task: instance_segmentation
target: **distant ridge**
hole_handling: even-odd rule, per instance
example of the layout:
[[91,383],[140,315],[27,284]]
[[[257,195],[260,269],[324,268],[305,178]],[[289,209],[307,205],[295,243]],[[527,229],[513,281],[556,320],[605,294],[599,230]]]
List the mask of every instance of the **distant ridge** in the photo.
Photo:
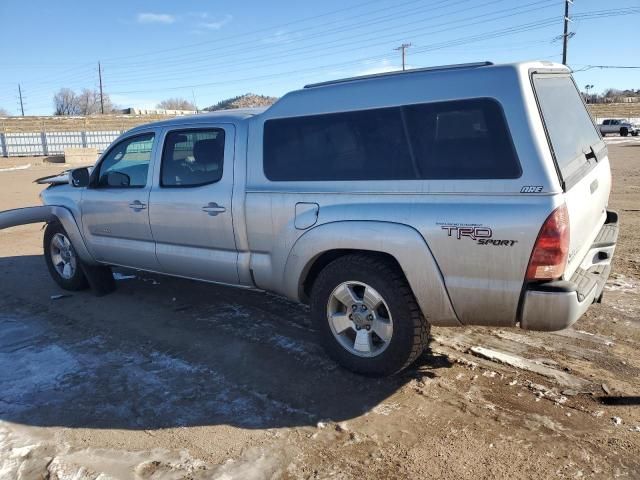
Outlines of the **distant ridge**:
[[230,109],[236,109],[258,107],[266,107],[272,105],[279,98],[249,93],[243,95],[237,96],[229,99],[223,100],[214,105],[204,108],[205,111],[212,111]]

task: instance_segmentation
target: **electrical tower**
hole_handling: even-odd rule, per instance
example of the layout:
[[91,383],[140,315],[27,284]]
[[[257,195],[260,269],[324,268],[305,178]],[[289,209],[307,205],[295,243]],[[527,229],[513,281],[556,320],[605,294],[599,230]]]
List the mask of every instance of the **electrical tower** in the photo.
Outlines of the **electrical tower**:
[[402,61],[402,70],[405,71],[406,65],[406,50],[413,45],[410,43],[403,43],[402,45],[394,49],[394,50],[399,51],[401,51]]

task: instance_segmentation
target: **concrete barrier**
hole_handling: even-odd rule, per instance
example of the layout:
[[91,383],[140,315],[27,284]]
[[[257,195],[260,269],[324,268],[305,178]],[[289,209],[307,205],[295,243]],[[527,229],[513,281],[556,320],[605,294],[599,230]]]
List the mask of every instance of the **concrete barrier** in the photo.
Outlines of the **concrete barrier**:
[[64,151],[65,163],[75,165],[81,166],[85,166],[94,165],[98,157],[98,148],[65,148]]

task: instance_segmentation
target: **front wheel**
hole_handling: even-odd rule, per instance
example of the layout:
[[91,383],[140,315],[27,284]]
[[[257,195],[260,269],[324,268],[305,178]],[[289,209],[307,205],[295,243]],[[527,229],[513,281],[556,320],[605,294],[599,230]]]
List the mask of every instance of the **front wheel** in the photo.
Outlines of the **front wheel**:
[[428,339],[429,327],[420,310],[403,273],[395,263],[381,257],[354,254],[342,257],[332,262],[323,269],[314,283],[311,294],[312,318],[319,332],[321,341],[328,354],[344,367],[357,373],[379,376],[395,374],[407,367],[421,354]]
[[43,243],[45,260],[49,271],[53,279],[59,286],[65,290],[76,291],[85,289],[89,286],[80,264],[80,260],[66,232],[60,223],[49,223],[46,228]]
[[628,129],[625,127],[620,129],[620,134],[623,138],[624,137],[628,136]]

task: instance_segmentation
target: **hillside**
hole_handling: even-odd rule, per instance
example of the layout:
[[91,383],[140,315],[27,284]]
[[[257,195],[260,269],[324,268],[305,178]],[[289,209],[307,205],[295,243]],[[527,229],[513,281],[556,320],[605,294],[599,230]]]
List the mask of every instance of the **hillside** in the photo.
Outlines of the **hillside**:
[[272,97],[249,93],[221,101],[214,105],[204,108],[205,111],[212,111],[228,109],[234,109],[258,107],[264,107],[269,106],[279,99],[276,97]]

